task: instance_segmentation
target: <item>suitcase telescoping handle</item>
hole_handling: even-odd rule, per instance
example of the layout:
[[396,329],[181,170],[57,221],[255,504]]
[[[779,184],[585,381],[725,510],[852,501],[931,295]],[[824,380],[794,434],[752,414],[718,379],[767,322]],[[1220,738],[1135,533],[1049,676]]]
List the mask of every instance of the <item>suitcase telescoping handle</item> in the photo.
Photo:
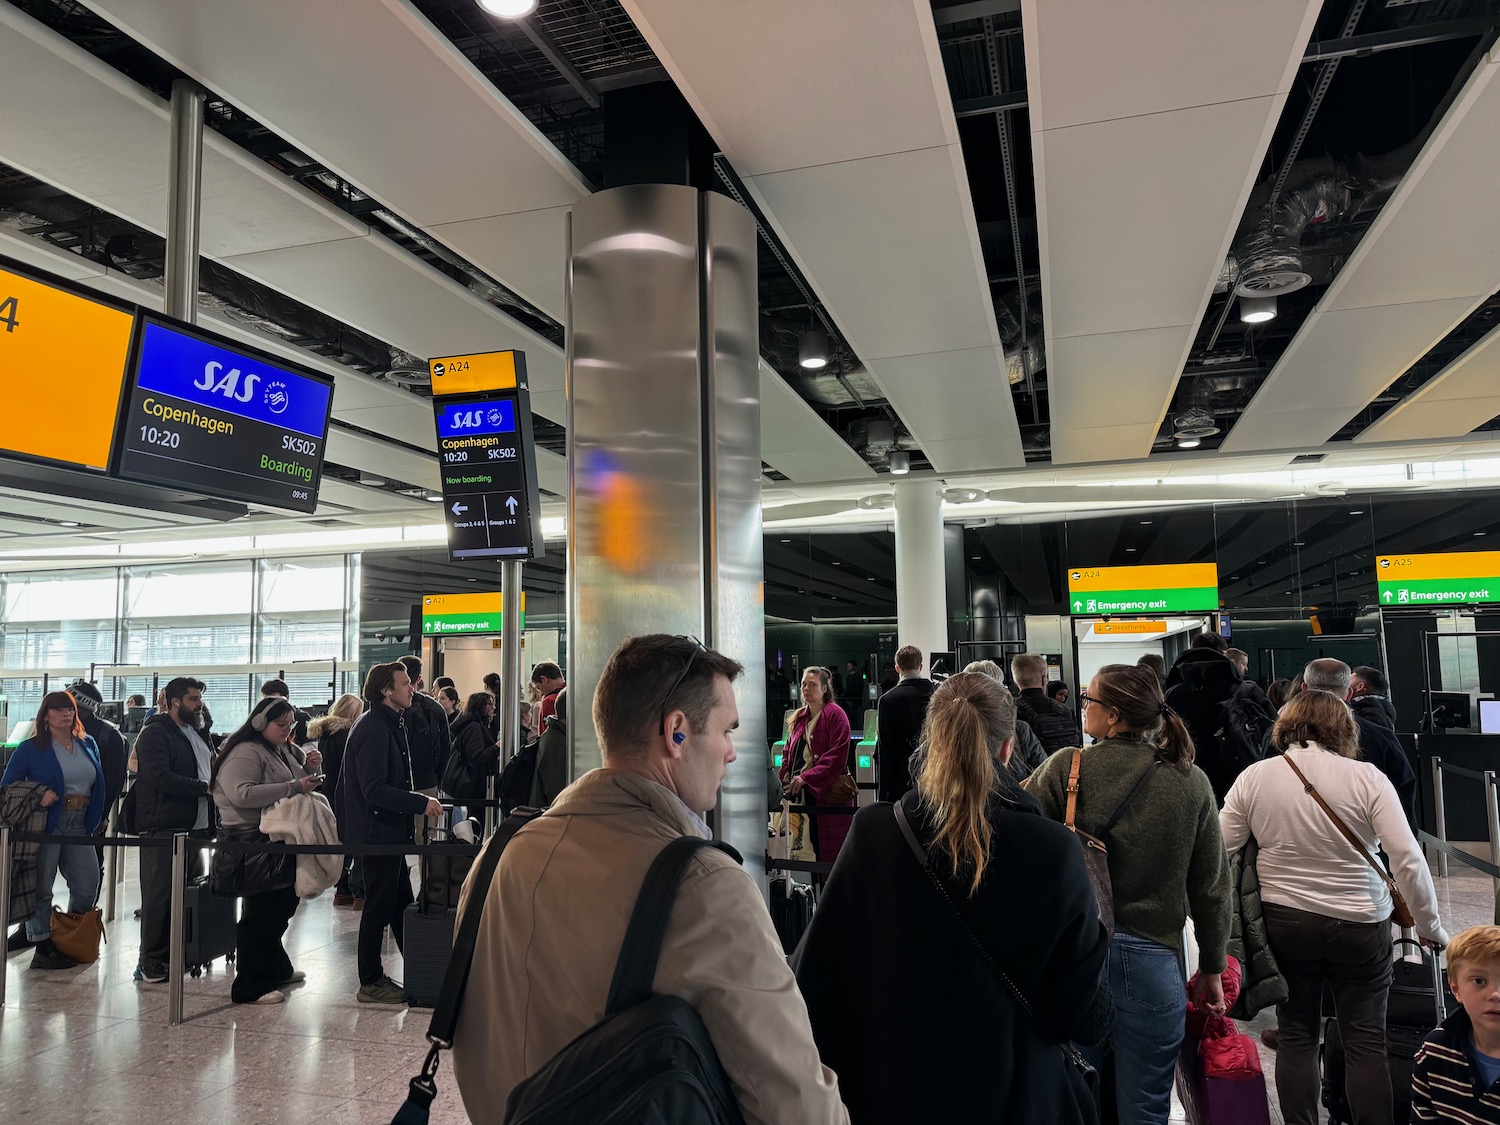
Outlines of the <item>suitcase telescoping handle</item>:
[[1444,995],[1446,987],[1439,951],[1430,948],[1416,939],[1402,937],[1395,939],[1393,944],[1398,950],[1405,945],[1415,949],[1424,962],[1431,965],[1433,984],[1433,993],[1436,1007],[1434,1027],[1442,1025],[1447,1017]]

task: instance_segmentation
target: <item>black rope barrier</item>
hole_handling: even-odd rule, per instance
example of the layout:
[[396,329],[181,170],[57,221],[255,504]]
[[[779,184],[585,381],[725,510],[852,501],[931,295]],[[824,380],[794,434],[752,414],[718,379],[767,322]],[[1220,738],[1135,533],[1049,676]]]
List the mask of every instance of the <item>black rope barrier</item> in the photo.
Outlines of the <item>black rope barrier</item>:
[[1467,852],[1437,838],[1424,830],[1418,830],[1418,842],[1432,846],[1460,862],[1496,879],[1500,879],[1500,868]]
[[[335,855],[364,856],[369,855],[476,856],[482,848],[482,844],[461,842],[434,844],[297,845],[273,841],[264,842],[188,837],[189,849],[198,848],[232,846],[240,853]],[[12,832],[12,843],[20,842],[92,847],[98,845],[132,848],[149,847],[172,847],[173,835],[146,837],[90,837]]]
[[1441,770],[1454,773],[1459,775],[1483,782],[1485,780],[1485,776],[1483,772],[1451,764],[1445,761],[1440,761],[1439,766]]

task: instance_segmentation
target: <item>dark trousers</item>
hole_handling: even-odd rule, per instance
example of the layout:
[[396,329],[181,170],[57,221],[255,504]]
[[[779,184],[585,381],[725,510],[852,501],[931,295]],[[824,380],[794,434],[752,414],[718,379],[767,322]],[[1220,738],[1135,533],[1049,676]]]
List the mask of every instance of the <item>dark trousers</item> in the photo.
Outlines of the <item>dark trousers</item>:
[[[138,962],[143,966],[152,968],[167,967],[169,953],[172,853],[171,847],[141,847],[140,853],[141,917],[141,936]],[[205,829],[189,833],[192,844],[188,849],[186,870],[188,881],[206,874],[200,842],[211,837]],[[145,832],[142,836],[171,839],[171,832]]]
[[365,894],[365,883],[363,871],[364,856],[346,856],[343,860],[343,867],[335,889],[336,893],[347,893],[356,898],[363,898]]
[[1392,977],[1392,950],[1390,924],[1347,922],[1266,902],[1264,909],[1271,949],[1288,985],[1289,999],[1277,1007],[1279,1031],[1275,1078],[1286,1125],[1318,1125],[1320,1086],[1318,1056],[1324,985],[1331,989],[1346,1057],[1346,1091],[1354,1125],[1392,1125],[1392,1101],[1386,1035],[1387,1000]]
[[365,885],[365,901],[361,916],[358,940],[358,972],[361,985],[375,984],[385,975],[380,955],[385,928],[390,927],[398,949],[404,951],[404,914],[406,907],[414,901],[405,857],[397,855],[368,855],[363,858]]
[[249,1003],[286,983],[292,974],[293,967],[282,943],[282,939],[297,908],[299,900],[293,885],[281,889],[245,897],[236,927],[236,973],[231,990],[231,999],[237,1003]]

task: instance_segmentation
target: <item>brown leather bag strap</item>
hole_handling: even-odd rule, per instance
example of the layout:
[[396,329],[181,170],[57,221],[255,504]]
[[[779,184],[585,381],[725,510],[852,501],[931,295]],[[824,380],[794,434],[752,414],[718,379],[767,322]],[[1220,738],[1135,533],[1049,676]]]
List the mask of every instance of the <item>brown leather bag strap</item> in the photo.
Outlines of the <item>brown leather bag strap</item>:
[[1066,789],[1067,795],[1064,825],[1071,831],[1076,831],[1076,808],[1079,789],[1082,749],[1077,747],[1073,751],[1071,766]]
[[1400,897],[1398,888],[1392,875],[1368,850],[1362,842],[1333,810],[1299,768],[1287,755],[1283,753],[1283,758],[1300,780],[1307,791],[1342,834],[1384,881],[1396,897]]

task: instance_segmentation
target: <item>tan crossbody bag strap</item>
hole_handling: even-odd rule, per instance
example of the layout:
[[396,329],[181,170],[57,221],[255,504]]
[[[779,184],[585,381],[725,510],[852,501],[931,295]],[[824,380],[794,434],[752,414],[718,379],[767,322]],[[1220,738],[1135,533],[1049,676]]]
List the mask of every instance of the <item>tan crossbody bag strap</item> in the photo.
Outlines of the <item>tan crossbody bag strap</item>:
[[1064,825],[1071,831],[1076,831],[1076,808],[1079,789],[1082,749],[1077,747],[1073,751],[1071,766],[1066,789],[1067,794]]
[[1363,843],[1331,808],[1292,760],[1283,753],[1283,758],[1300,780],[1306,790],[1344,836],[1387,885],[1395,902],[1404,908],[1406,903],[1392,875],[1368,850]]

